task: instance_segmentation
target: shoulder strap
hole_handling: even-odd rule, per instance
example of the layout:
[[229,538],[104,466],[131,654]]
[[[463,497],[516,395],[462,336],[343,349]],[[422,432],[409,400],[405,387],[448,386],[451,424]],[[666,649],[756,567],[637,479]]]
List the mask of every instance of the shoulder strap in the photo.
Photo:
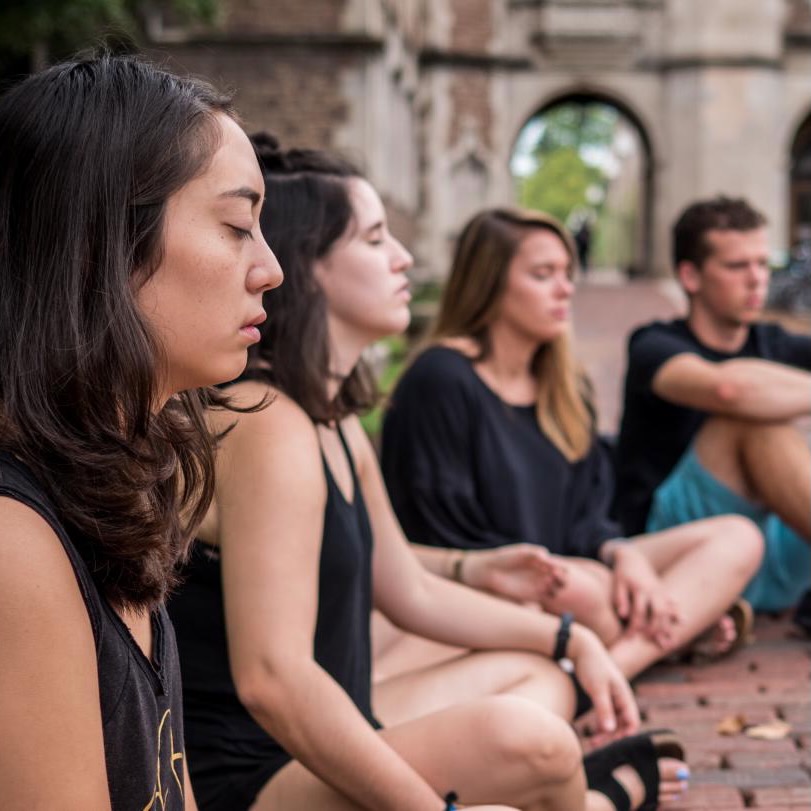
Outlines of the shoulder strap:
[[357,484],[357,475],[353,456],[352,452],[339,423],[336,423],[336,430],[347,458],[353,480],[353,482]]

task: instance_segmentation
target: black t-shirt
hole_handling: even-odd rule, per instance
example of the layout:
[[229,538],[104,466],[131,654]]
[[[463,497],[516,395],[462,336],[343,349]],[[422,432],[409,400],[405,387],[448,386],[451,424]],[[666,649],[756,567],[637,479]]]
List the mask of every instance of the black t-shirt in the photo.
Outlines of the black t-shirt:
[[731,354],[719,352],[701,344],[683,319],[670,322],[656,322],[638,329],[630,336],[628,348],[628,367],[625,384],[624,407],[618,450],[617,515],[627,532],[632,534],[644,531],[654,492],[673,469],[689,445],[707,415],[703,412],[671,403],[657,396],[652,389],[653,378],[666,361],[679,354],[694,354],[714,362],[721,362],[737,358],[758,358],[811,370],[811,337],[788,332],[776,324],[756,324],[751,327],[746,342],[739,352]]
[[8,454],[0,453],[0,494],[25,504],[45,519],[59,538],[73,567],[90,619],[95,641],[106,767],[112,811],[129,811],[160,808],[169,811],[184,811],[184,739],[180,674],[174,632],[163,606],[153,613],[154,665],[146,658],[122,621],[100,592],[47,495],[25,466]]
[[[169,603],[169,611],[176,628],[183,670],[184,706],[190,775],[200,811],[246,811],[253,803],[257,794],[276,772],[291,760],[291,756],[259,726],[240,702],[230,670],[224,612],[219,549],[197,541],[183,573],[185,582]],[[327,489],[319,573],[318,609],[313,647],[315,661],[341,685],[370,724],[379,728],[371,709],[371,650],[369,625],[372,605],[371,568],[373,541],[368,517],[349,448],[340,434],[350,464],[354,486],[353,502],[347,502],[324,460]]]
[[437,346],[426,350],[403,375],[392,396],[384,422],[382,448],[382,468],[394,509],[410,541],[431,545],[470,549],[494,547],[519,542],[539,544],[558,554],[595,558],[600,544],[620,534],[618,526],[607,517],[613,490],[612,466],[603,446],[596,441],[584,460],[571,464],[539,429],[534,406],[515,406],[505,403],[479,377],[469,359],[453,349]]

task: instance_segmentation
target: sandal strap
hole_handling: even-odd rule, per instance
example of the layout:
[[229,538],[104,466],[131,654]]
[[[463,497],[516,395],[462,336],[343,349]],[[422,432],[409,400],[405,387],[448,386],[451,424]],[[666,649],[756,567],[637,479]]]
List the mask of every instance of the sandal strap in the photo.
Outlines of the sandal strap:
[[605,776],[599,781],[597,785],[590,785],[589,789],[603,794],[612,804],[617,811],[631,811],[631,802],[630,797],[624,787],[610,774]]
[[615,769],[625,764],[636,771],[644,787],[644,800],[637,811],[654,811],[658,806],[659,782],[660,783],[658,758],[663,757],[683,758],[683,749],[673,737],[671,730],[656,730],[618,740],[600,749],[593,751],[584,758],[584,768],[589,788],[606,793],[603,788],[610,780],[616,782],[612,774]]

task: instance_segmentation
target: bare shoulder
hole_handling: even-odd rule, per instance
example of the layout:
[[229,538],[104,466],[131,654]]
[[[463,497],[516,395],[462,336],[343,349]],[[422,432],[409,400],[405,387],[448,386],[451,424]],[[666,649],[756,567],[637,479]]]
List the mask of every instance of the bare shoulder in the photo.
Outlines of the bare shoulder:
[[5,786],[4,803],[11,807],[109,808],[104,758],[95,643],[87,609],[67,554],[52,527],[28,506],[6,497],[0,498],[0,634],[3,650],[0,660],[0,726],[5,732],[0,738],[0,784]]
[[3,496],[0,500],[0,637],[8,641],[21,617],[25,617],[25,624],[30,634],[35,626],[44,655],[57,649],[47,643],[68,637],[93,641],[89,617],[73,567],[61,542],[47,521],[26,504]]
[[316,428],[307,413],[286,394],[270,387],[247,383],[235,396],[235,403],[253,405],[264,396],[267,406],[250,413],[228,413],[230,431],[221,441],[217,454],[216,495],[217,506],[221,518],[227,508],[231,513],[237,503],[241,510],[265,510],[270,499],[278,505],[296,497],[298,505],[303,497],[317,510],[326,498],[326,484]]
[[231,387],[233,404],[241,408],[250,408],[263,404],[258,410],[245,413],[220,410],[211,416],[218,421],[211,424],[221,430],[227,428],[231,429],[223,442],[224,448],[234,444],[243,445],[270,439],[287,447],[297,447],[306,453],[318,448],[317,432],[311,419],[297,403],[284,393],[274,387],[254,381],[247,381]]
[[43,517],[23,503],[8,497],[0,497],[0,605],[23,598],[28,602],[47,604],[74,594],[82,605],[81,594],[68,556],[54,530]]

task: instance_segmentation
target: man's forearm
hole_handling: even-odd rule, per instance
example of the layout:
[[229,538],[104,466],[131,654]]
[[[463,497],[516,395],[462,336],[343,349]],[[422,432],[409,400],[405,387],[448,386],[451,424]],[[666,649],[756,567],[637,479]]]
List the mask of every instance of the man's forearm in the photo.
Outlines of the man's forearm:
[[719,413],[727,415],[763,421],[776,420],[787,420],[811,414],[811,373],[769,361],[757,359],[736,359],[719,364],[720,370],[717,392],[720,408]]

